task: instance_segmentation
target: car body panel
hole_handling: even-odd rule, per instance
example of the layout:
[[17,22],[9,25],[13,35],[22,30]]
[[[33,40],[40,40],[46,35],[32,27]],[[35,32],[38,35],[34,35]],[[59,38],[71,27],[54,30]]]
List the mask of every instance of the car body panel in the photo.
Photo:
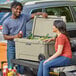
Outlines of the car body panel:
[[[37,9],[41,9],[41,11],[38,11],[38,12],[46,12],[45,9],[50,7],[50,8],[56,8],[56,7],[68,7],[70,12],[70,11],[71,17],[74,20],[70,22],[66,22],[67,25],[67,28],[69,32],[71,31],[72,32],[73,31],[75,33],[76,31],[75,29],[76,29],[76,23],[75,23],[76,22],[76,16],[75,16],[75,13],[76,13],[75,9],[73,8],[73,6],[76,6],[76,1],[73,2],[73,1],[44,1],[44,2],[39,2],[39,1],[34,3],[34,4],[28,4],[28,5],[26,3],[24,4],[23,12],[21,12],[25,14],[26,13],[26,14],[31,14],[33,11]],[[28,28],[26,29],[27,31],[26,32],[27,32],[27,34],[29,34],[31,30],[32,31],[32,25],[33,25],[33,23],[32,20],[27,23],[26,27]],[[73,37],[76,37],[76,35],[74,36]],[[72,37],[72,36],[70,35]],[[28,35],[27,35],[28,36]]]
[[[50,1],[42,2],[38,2],[34,4],[30,4],[28,5],[24,4],[23,10],[22,13],[25,14],[26,13],[27,14],[31,14],[34,10],[39,9],[41,9],[41,12],[45,12],[45,8],[49,8],[50,7],[51,8],[56,7],[54,8],[59,7],[61,7],[68,6],[68,7],[70,10],[71,16],[72,14],[73,21],[71,22],[66,22],[68,32],[69,32],[70,37],[76,37],[76,33],[75,35],[76,31],[76,18],[75,14],[76,16],[76,12],[73,7],[74,6],[76,6],[76,0],[75,2],[71,1],[65,1],[67,0],[63,1]],[[29,35],[29,32],[30,34],[32,30],[33,20],[31,20],[27,22],[26,28],[27,36]],[[38,12],[40,12],[39,10]],[[1,8],[2,8],[2,7],[1,6]]]
[[[7,42],[8,41],[4,40],[2,32],[2,27],[3,29],[2,25],[4,21],[10,14],[11,10],[9,8],[3,7],[0,6],[0,64],[2,61],[6,61],[7,63]],[[0,65],[0,70],[1,68],[1,63]]]

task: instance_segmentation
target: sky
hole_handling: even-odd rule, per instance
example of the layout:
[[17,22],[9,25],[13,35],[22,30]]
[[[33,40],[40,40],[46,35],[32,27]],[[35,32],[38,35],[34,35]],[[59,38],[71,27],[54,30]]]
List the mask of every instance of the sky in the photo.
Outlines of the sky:
[[[16,1],[14,0],[0,0],[0,4],[4,4],[9,3],[13,1]],[[19,1],[37,1],[35,0],[16,0]],[[76,1],[76,0],[72,0],[72,1]]]
[[[0,0],[0,4],[7,3],[8,1],[8,3],[13,1],[15,0]],[[18,0],[21,1],[23,0]]]
[[[16,1],[14,0],[0,0],[0,4],[11,3],[9,2]],[[34,1],[36,0],[15,0],[17,1]]]

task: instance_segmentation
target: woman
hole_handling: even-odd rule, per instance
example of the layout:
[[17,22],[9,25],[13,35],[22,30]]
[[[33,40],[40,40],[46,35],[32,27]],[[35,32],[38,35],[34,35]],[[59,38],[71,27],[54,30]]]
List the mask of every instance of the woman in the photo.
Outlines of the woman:
[[52,40],[56,40],[55,45],[55,47],[56,53],[52,55],[52,56],[45,60],[41,61],[39,67],[38,72],[38,76],[49,76],[49,70],[50,72],[49,68],[60,66],[65,66],[70,64],[70,61],[72,57],[72,53],[71,49],[70,42],[66,29],[66,25],[63,21],[59,20],[56,20],[55,22],[54,20],[53,31],[54,32],[58,35],[57,36],[56,38],[49,39],[44,41],[50,42]]

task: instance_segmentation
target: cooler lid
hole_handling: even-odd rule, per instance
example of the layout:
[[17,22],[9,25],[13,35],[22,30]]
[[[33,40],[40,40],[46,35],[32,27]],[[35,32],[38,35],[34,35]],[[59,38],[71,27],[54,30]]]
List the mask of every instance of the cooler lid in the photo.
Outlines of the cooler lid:
[[34,37],[36,36],[40,36],[38,37],[42,36],[46,36],[48,33],[49,37],[55,37],[56,35],[52,30],[53,22],[56,20],[62,20],[66,22],[66,20],[65,16],[48,16],[48,18],[44,18],[40,16],[35,16],[33,24],[32,33]]

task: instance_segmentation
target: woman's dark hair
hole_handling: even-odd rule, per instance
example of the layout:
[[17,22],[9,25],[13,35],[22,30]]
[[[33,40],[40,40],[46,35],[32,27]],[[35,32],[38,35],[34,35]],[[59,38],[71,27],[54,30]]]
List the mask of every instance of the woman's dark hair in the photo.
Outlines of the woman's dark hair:
[[66,28],[66,25],[64,21],[60,20],[55,20],[53,25],[63,34],[67,36],[68,40],[70,41]]
[[19,2],[15,1],[11,3],[11,8],[14,8],[18,6],[21,6],[21,11],[23,9],[23,5]]

